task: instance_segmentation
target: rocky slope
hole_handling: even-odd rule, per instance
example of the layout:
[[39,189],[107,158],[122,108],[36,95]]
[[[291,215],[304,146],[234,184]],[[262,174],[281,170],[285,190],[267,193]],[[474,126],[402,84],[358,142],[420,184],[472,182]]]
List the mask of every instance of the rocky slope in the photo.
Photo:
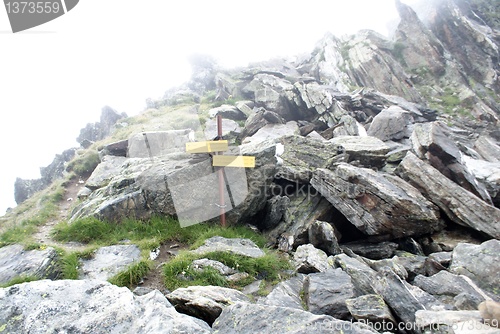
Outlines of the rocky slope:
[[[419,333],[429,330],[441,333],[463,332],[468,328],[498,333],[496,328],[480,323],[498,319],[500,295],[498,258],[500,243],[500,108],[498,4],[482,1],[441,0],[416,11],[396,0],[401,20],[391,40],[369,30],[342,39],[327,33],[311,54],[291,60],[275,59],[239,69],[221,69],[208,58],[193,59],[195,72],[190,82],[167,92],[162,100],[148,102],[148,109],[136,117],[102,122],[111,136],[90,147],[101,158],[80,192],[78,203],[69,215],[70,222],[89,216],[116,223],[125,218],[148,219],[155,215],[176,216],[184,226],[201,221],[217,221],[220,210],[216,179],[210,155],[185,153],[185,143],[216,137],[214,115],[223,116],[224,138],[230,141],[230,153],[255,156],[257,165],[253,169],[226,168],[227,223],[253,225],[269,239],[269,245],[292,255],[296,275],[278,284],[268,296],[253,302],[243,293],[214,287],[175,291],[165,299],[155,291],[139,297],[120,289],[112,293],[138,320],[127,317],[136,332],[204,332],[230,333],[307,332],[313,328],[323,332],[371,333],[378,329],[388,330],[407,324],[406,332]],[[0,329],[37,331],[60,330],[83,332],[103,326],[102,332],[119,332],[126,322],[109,318],[118,312],[110,305],[99,303],[100,320],[85,321],[89,308],[116,288],[106,283],[85,279],[78,281],[36,281],[0,290]],[[52,278],[50,267],[22,262],[21,271],[31,269],[30,274]],[[19,247],[9,246],[8,256],[0,257],[0,265],[11,270],[10,259],[21,257]],[[80,136],[85,147],[106,136],[101,130],[99,137]],[[70,290],[80,302],[66,305],[61,299]],[[58,324],[34,326],[29,318],[45,324],[58,317]],[[48,306],[34,306],[42,296]],[[150,309],[145,300],[161,307]]]

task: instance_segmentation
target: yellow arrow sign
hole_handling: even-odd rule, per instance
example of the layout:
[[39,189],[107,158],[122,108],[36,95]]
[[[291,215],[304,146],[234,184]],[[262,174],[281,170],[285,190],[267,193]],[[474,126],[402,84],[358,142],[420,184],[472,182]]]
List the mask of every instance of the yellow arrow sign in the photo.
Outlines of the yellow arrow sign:
[[213,166],[218,167],[240,167],[251,168],[255,167],[255,157],[251,156],[240,156],[220,155],[213,155]]
[[228,141],[226,140],[219,140],[217,141],[212,141],[194,142],[190,142],[186,143],[186,152],[189,153],[203,153],[216,152],[220,152],[228,150]]

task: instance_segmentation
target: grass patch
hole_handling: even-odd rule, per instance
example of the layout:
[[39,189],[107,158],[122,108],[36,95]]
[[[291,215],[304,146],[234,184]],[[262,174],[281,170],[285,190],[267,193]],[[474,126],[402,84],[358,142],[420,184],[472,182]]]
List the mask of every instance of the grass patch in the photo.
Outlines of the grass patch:
[[[206,285],[229,286],[235,288],[244,286],[256,279],[262,279],[269,284],[274,284],[282,278],[280,276],[282,271],[291,268],[289,261],[275,252],[269,251],[263,257],[257,258],[252,258],[227,252],[214,252],[203,254],[193,254],[186,251],[181,253],[171,261],[165,264],[163,268],[164,282],[167,289],[174,290],[181,287],[185,287],[195,285]],[[218,272],[212,268],[207,268],[202,271],[197,271],[189,266],[195,259],[206,258],[221,262],[227,266],[242,272],[248,273],[250,277],[244,280],[230,283]]]
[[71,279],[75,280],[78,279],[79,273],[80,259],[92,259],[94,252],[94,248],[85,251],[81,251],[69,253],[66,253],[62,250],[58,250],[61,259],[60,261],[61,265],[62,279]]
[[4,288],[9,287],[13,285],[29,282],[40,280],[41,279],[36,276],[30,276],[19,276],[15,277],[8,282],[0,285],[0,288]]
[[95,150],[86,150],[80,155],[75,158],[69,162],[67,167],[65,171],[72,172],[77,175],[81,176],[88,175],[94,171],[94,170],[100,162],[99,153]]
[[125,270],[107,280],[113,284],[119,286],[125,286],[129,288],[136,286],[141,280],[149,271],[151,266],[150,261],[142,260],[137,263],[130,266]]

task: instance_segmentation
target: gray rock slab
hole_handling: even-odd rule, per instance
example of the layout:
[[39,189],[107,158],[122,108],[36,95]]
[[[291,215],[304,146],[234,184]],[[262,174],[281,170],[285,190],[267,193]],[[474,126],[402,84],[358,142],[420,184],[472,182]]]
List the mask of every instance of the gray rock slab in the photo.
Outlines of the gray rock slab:
[[409,138],[411,134],[411,128],[410,126],[413,122],[413,118],[411,113],[397,106],[391,106],[388,108],[383,110],[375,116],[367,132],[368,135],[375,137],[383,141],[392,140],[399,140],[405,138]]
[[355,288],[351,281],[351,277],[341,269],[337,268],[326,272],[309,274],[304,281],[304,297],[309,311],[315,314],[325,314],[333,316],[335,318],[344,320],[349,319],[350,314],[345,301],[355,297]]
[[327,254],[323,251],[314,247],[312,244],[306,244],[298,247],[297,248],[294,254],[293,259],[297,272],[306,274],[318,272],[324,272],[331,268],[331,264],[329,263]]
[[355,323],[339,320],[327,315],[316,315],[306,311],[292,308],[275,306],[244,303],[237,303],[224,309],[220,316],[214,323],[212,328],[216,334],[236,334],[274,333],[287,334],[318,333],[371,334],[377,333],[366,326]]
[[175,333],[212,333],[211,329],[205,322],[177,312],[163,295],[157,290],[142,296],[136,296],[128,288],[116,286],[104,281],[90,280],[62,280],[54,281],[45,280],[20,284],[0,290],[0,328],[7,333],[27,333],[31,334],[46,333]]
[[229,267],[218,261],[212,260],[205,258],[201,259],[198,259],[193,261],[190,266],[193,270],[198,271],[203,271],[203,269],[208,268],[212,268],[218,271],[221,275],[225,276],[230,275],[237,273],[237,271],[232,268]]
[[258,301],[260,304],[293,308],[302,310],[304,309],[305,301],[303,300],[301,295],[304,291],[304,281],[307,275],[301,274],[297,274],[297,275],[287,280],[281,282],[277,284],[269,294],[264,298]]
[[226,307],[237,302],[248,302],[249,298],[240,291],[228,288],[216,286],[193,286],[186,288],[180,288],[175,290],[167,295],[167,298],[178,311],[195,317],[203,320],[210,324],[212,324],[222,311]]
[[374,294],[375,292],[373,285],[376,278],[377,272],[371,268],[368,264],[357,259],[350,257],[345,254],[340,254],[333,257],[335,267],[341,268],[343,270],[350,276],[358,295],[370,294]]
[[354,298],[345,300],[348,309],[352,316],[357,320],[367,320],[371,322],[388,322],[397,323],[393,316],[389,308],[380,295],[374,294],[364,295]]
[[166,154],[185,151],[185,144],[188,142],[193,141],[194,133],[189,128],[184,130],[157,131],[149,132],[144,132],[132,135],[128,140],[128,151],[127,156],[130,158],[145,158],[158,157]]
[[493,207],[447,178],[436,169],[421,160],[413,154],[409,152],[397,168],[396,173],[422,192],[423,195],[435,204],[452,220],[459,225],[467,226],[496,238],[500,238],[500,209]]
[[494,295],[498,302],[500,299],[499,279],[500,267],[500,241],[492,239],[481,244],[477,245],[462,243],[458,244],[453,251],[452,256],[452,261],[450,267],[450,272],[468,277],[482,289]]
[[349,162],[358,160],[361,165],[369,167],[380,167],[385,163],[386,155],[390,150],[389,146],[379,139],[371,136],[341,136],[330,139],[329,142],[337,146],[341,146],[349,156]]
[[43,250],[24,250],[23,245],[15,244],[0,248],[0,285],[7,283],[16,277],[25,276],[34,276],[41,279],[44,278],[56,279],[59,275],[61,270],[58,265],[58,255],[55,249],[51,247],[49,247]]
[[206,239],[204,245],[190,252],[197,254],[206,254],[206,253],[219,251],[220,252],[228,252],[249,257],[256,258],[264,256],[265,254],[254,242],[248,239],[234,238],[226,238],[218,236],[216,236]]
[[81,261],[81,265],[79,279],[93,279],[106,280],[126,269],[141,258],[140,249],[134,245],[115,245],[111,246],[102,247],[96,250],[91,259]]
[[324,169],[319,169],[314,172],[311,181],[312,186],[316,189],[359,230],[368,235],[389,235],[395,238],[404,236],[419,235],[442,229],[443,225],[439,219],[439,212],[436,206],[423,197],[416,188],[399,178],[390,174],[378,173],[371,169],[356,167],[342,162],[330,170]]

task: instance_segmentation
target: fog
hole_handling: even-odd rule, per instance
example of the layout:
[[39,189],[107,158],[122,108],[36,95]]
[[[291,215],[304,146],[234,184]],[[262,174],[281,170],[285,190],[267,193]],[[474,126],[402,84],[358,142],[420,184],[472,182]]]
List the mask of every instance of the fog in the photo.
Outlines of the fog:
[[5,10],[0,10],[0,37],[2,49],[0,65],[0,141],[2,156],[2,166],[0,176],[0,216],[9,207],[14,207],[14,183],[16,178],[40,178],[39,167],[48,165],[55,155],[66,149],[78,146],[75,139],[86,123],[98,121],[102,107],[108,105],[118,111],[133,115],[144,110],[146,98],[159,98],[169,88],[186,82],[192,74],[186,58],[193,53],[210,54],[224,67],[244,66],[251,62],[263,60],[278,56],[289,56],[312,51],[316,42],[328,31],[338,36],[354,33],[361,29],[373,29],[387,36],[387,23],[395,24],[398,19],[393,0],[352,0],[268,1],[256,0],[249,2],[221,1],[169,1],[159,0],[137,1],[109,0],[84,0],[62,17],[24,32],[12,34]]

